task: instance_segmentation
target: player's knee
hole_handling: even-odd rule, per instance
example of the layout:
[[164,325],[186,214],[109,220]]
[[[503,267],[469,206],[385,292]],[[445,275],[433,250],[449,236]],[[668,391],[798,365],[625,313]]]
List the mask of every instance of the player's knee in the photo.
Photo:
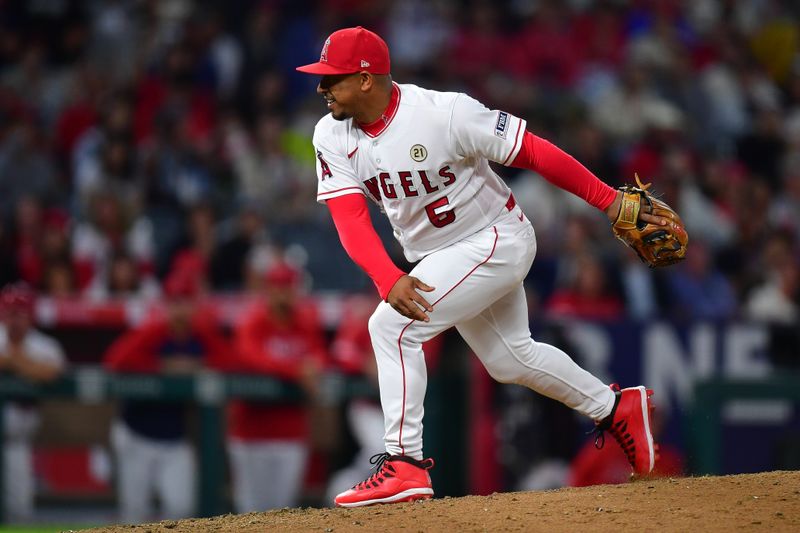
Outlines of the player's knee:
[[376,335],[380,334],[382,328],[381,324],[382,320],[380,315],[380,306],[376,310],[370,317],[368,323],[368,330],[371,338],[375,339]]
[[397,313],[387,304],[381,303],[370,317],[368,324],[368,328],[371,338],[375,340],[392,336],[393,332],[397,328],[395,324],[397,321],[395,316]]
[[492,378],[501,383],[526,385],[529,378],[530,371],[536,366],[535,361],[537,350],[537,344],[534,342],[530,342],[511,347],[511,351],[497,354],[497,356],[491,359],[494,363],[486,365],[487,370]]
[[508,367],[508,365],[500,367],[487,368],[490,375],[496,382],[507,384],[513,384],[520,378],[520,374],[514,369]]

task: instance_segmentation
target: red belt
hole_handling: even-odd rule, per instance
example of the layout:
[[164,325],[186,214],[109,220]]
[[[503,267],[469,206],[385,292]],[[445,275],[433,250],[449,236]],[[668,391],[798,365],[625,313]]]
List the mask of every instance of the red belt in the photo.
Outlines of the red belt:
[[508,200],[505,205],[508,211],[512,211],[516,206],[516,201],[513,195],[513,193],[511,193]]

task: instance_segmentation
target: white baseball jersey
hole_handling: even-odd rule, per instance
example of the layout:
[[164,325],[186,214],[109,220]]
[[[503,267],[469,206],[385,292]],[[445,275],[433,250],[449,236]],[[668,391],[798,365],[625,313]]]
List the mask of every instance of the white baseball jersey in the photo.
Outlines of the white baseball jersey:
[[[23,340],[23,344],[27,357],[35,361],[42,363],[48,363],[63,369],[65,363],[65,356],[62,348],[58,342],[53,338],[34,329],[30,329]],[[0,357],[7,357],[8,337],[6,326],[0,323]]]
[[[49,364],[61,369],[67,364],[63,349],[55,339],[34,329],[29,329],[22,342],[25,353],[28,358],[36,362]],[[38,414],[33,410],[19,407],[16,403],[10,402],[5,407],[4,432],[6,437],[15,437],[23,440],[32,438],[38,424]],[[7,329],[5,324],[0,324],[0,358],[7,358],[9,342]]]
[[313,140],[317,155],[318,191],[317,200],[322,202],[342,195],[360,193],[375,201],[387,215],[408,260],[415,261],[465,238],[487,227],[505,207],[511,191],[489,166],[488,159],[505,165],[514,160],[520,149],[526,122],[504,111],[490,110],[466,94],[431,91],[409,84],[395,85],[395,90],[399,90],[399,103],[394,113],[385,118],[382,130],[372,137],[350,119],[338,121],[328,114],[316,124]]

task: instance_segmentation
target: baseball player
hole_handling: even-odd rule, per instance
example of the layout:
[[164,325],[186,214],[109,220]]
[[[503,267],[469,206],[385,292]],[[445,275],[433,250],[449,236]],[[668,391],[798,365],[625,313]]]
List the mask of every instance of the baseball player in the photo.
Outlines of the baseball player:
[[[237,513],[296,506],[301,499],[304,479],[310,453],[310,413],[308,404],[278,404],[247,400],[233,400],[228,409],[228,447],[230,460],[233,504]],[[327,361],[323,331],[315,307],[307,305],[301,298],[301,272],[279,260],[266,271],[263,296],[243,313],[235,327],[234,333],[236,366],[239,372],[269,375],[302,386],[310,403],[319,390],[319,376]]]
[[[44,334],[33,327],[36,293],[23,281],[4,286],[0,295],[0,372],[6,372],[33,383],[48,383],[60,377],[66,365],[66,358],[62,347],[55,339]],[[32,442],[40,423],[39,412],[35,401],[8,401],[3,408],[3,505],[10,521],[23,521],[31,519],[34,515],[35,483]]]
[[[525,121],[506,112],[489,109],[465,94],[438,92],[392,81],[388,47],[378,35],[361,27],[336,30],[325,42],[318,62],[299,67],[299,71],[322,76],[317,90],[330,112],[316,124],[313,141],[318,161],[318,202],[326,202],[346,253],[371,277],[383,299],[368,322],[378,369],[386,448],[374,475],[334,498],[337,506],[350,507],[430,498],[434,494],[429,475],[434,460],[423,457],[422,427],[426,372],[422,343],[454,325],[493,377],[500,382],[521,384],[559,401],[595,420],[600,437],[606,429],[619,441],[637,475],[652,471],[657,453],[649,427],[651,391],[641,387],[623,389],[605,384],[578,366],[560,349],[532,340],[528,325],[528,312],[522,282],[532,264],[537,249],[533,227],[502,180],[490,168],[489,161],[534,170],[556,185],[577,195],[615,220],[624,201],[623,192],[610,188],[562,150],[527,131]],[[366,199],[376,202],[387,216],[409,262],[418,262],[408,275],[391,261],[369,219]],[[638,211],[639,221],[666,226],[668,220]]]
[[[196,507],[196,463],[186,406],[182,404],[140,400],[127,400],[120,403],[118,416],[111,428],[111,442],[116,456],[118,497],[121,519],[126,523],[139,523],[153,518],[155,512],[154,497],[160,501],[159,518],[182,518],[194,514]],[[198,301],[202,283],[193,276],[173,276],[165,285],[167,300],[163,310],[155,309],[144,323],[122,334],[107,350],[103,363],[106,369],[115,373],[132,373],[193,374],[204,368],[223,369],[228,368],[231,348],[218,326],[215,309]]]

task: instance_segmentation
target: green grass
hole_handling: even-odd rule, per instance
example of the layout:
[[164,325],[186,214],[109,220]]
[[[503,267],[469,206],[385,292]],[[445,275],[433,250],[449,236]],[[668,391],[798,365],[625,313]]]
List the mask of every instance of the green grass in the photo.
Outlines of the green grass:
[[83,525],[71,524],[69,525],[49,525],[45,526],[41,525],[17,526],[0,526],[0,533],[57,533],[65,531],[87,529],[96,526],[88,525]]

